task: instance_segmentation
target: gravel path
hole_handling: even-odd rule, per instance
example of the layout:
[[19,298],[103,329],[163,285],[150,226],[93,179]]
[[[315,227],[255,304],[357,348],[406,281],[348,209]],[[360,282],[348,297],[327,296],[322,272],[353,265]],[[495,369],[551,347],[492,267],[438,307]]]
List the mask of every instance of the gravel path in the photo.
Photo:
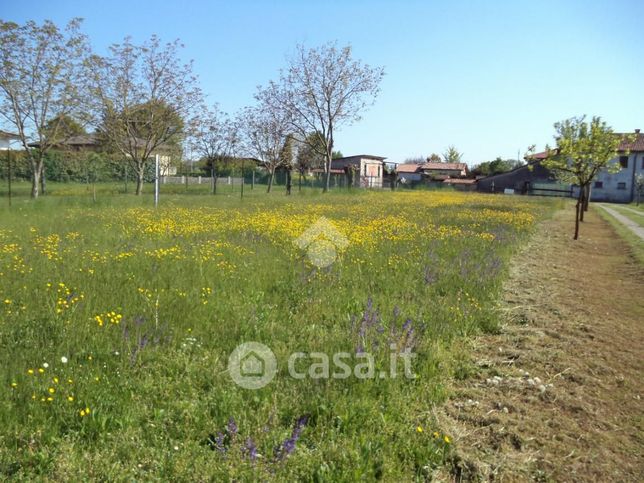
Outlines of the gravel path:
[[614,210],[615,209],[610,208],[604,204],[600,204],[598,205],[630,230],[642,240],[644,241],[644,227],[639,225],[639,224]]

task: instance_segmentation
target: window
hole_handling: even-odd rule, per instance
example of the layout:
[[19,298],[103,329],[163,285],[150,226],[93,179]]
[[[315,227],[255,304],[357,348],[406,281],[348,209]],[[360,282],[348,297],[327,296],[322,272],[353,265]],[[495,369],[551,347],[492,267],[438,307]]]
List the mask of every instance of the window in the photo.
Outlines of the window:
[[595,181],[594,186],[594,188],[599,188],[599,189],[603,188],[603,182],[601,181]]
[[626,183],[624,182],[618,182],[617,187],[617,189],[621,190],[625,190],[626,188]]
[[623,168],[627,168],[628,166],[628,156],[620,156],[619,161],[621,167]]

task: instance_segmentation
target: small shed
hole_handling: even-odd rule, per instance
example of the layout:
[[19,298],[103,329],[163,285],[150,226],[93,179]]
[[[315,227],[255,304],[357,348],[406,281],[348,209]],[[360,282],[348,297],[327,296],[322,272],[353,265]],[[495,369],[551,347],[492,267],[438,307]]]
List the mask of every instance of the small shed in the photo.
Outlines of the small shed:
[[340,158],[332,160],[331,168],[346,171],[351,168],[354,172],[353,181],[354,186],[368,188],[381,188],[383,185],[384,163],[385,157],[364,154]]

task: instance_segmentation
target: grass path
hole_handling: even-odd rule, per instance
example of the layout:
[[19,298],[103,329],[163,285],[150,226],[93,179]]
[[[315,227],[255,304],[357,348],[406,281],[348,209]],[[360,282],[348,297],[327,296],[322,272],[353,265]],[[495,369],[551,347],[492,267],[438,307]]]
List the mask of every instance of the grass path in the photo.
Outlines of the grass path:
[[644,241],[644,227],[639,223],[630,217],[624,215],[620,213],[616,210],[607,206],[604,204],[600,204],[599,206],[624,225],[632,232],[642,240]]
[[452,470],[458,481],[483,480],[506,481],[638,481],[644,473],[644,419],[642,415],[644,360],[644,302],[641,295],[644,269],[610,225],[591,209],[581,229],[581,239],[575,243],[571,238],[573,223],[572,210],[561,211],[552,219],[543,223],[540,231],[526,247],[523,255],[517,258],[504,292],[506,323],[499,334],[476,338],[469,345],[471,357],[462,379],[452,382],[452,397],[438,413],[439,420],[455,437],[456,454]]

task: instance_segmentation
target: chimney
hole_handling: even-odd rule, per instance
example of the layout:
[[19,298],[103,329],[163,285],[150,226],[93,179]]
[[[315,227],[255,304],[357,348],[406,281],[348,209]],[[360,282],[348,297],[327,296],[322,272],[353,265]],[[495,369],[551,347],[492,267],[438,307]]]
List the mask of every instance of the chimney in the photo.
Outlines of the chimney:
[[634,130],[636,134],[639,134],[640,133],[640,129],[639,128]]

